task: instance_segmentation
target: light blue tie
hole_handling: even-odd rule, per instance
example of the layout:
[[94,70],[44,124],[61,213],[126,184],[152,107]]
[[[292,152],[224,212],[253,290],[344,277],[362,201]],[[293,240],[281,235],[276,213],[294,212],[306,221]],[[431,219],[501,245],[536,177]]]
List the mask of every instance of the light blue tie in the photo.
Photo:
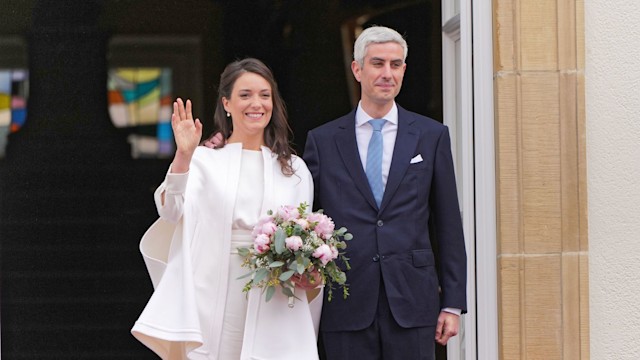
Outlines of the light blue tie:
[[384,119],[373,119],[368,121],[373,128],[372,135],[368,147],[366,166],[366,173],[368,180],[370,186],[377,204],[379,208],[380,206],[384,191],[384,188],[382,178],[382,165],[383,143],[381,130],[386,120]]

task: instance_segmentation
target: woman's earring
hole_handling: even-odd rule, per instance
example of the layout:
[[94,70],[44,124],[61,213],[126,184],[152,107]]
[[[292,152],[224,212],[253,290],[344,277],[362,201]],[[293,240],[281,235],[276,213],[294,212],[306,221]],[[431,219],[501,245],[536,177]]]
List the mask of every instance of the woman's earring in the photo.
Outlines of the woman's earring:
[[229,119],[230,116],[230,113],[228,112],[227,111],[226,115]]

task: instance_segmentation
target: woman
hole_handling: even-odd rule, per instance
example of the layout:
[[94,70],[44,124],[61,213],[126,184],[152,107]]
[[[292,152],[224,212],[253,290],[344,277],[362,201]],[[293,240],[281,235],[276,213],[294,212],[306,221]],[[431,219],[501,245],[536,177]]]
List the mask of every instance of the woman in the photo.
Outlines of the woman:
[[247,296],[241,291],[247,279],[237,279],[250,270],[241,268],[242,259],[237,253],[236,248],[252,246],[251,230],[260,217],[282,205],[297,205],[302,202],[312,203],[313,186],[311,176],[304,162],[292,153],[289,143],[290,129],[287,122],[285,108],[271,71],[259,60],[249,58],[229,64],[221,75],[218,101],[214,118],[216,128],[227,142],[217,149],[198,146],[202,133],[202,125],[198,118],[193,121],[191,101],[178,99],[173,105],[172,125],[177,147],[176,154],[164,181],[154,193],[160,218],[144,235],[140,247],[156,290],[132,330],[133,335],[164,359],[317,359],[316,336],[322,297],[317,290],[295,292],[301,300],[292,309],[287,306],[287,297],[279,292],[267,303],[258,288],[251,290]]

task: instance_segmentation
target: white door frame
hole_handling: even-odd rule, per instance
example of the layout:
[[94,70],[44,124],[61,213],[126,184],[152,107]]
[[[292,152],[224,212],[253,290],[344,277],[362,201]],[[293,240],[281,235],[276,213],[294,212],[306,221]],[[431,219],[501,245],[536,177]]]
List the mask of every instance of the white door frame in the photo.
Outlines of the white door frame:
[[450,127],[458,180],[458,187],[468,259],[468,313],[462,317],[460,335],[450,340],[447,352],[447,359],[481,359],[493,360],[498,358],[496,220],[493,79],[493,52],[492,1],[454,0],[442,0],[443,62],[443,97],[444,123]]
[[467,0],[472,2],[473,44],[474,126],[476,209],[476,254],[477,360],[493,360],[499,358],[498,326],[498,310],[497,237],[495,130],[493,74],[493,1]]

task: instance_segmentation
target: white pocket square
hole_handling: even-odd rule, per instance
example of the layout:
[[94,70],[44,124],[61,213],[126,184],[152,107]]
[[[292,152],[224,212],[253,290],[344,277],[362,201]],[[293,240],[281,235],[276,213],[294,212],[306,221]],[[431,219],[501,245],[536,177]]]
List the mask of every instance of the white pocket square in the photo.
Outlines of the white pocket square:
[[423,161],[421,154],[418,154],[410,160],[410,164],[413,164],[418,163]]

